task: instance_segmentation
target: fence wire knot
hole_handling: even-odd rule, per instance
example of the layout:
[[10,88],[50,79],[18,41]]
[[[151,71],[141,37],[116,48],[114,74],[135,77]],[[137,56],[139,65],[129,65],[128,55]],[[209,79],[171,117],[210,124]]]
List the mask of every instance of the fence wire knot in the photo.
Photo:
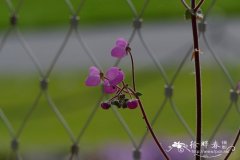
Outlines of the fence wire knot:
[[77,144],[73,144],[71,147],[71,151],[72,155],[77,154],[79,150],[79,146]]
[[134,150],[133,152],[133,156],[134,160],[140,160],[141,158],[141,151],[137,150]]
[[46,79],[42,79],[40,82],[40,88],[43,90],[47,90],[48,88],[48,80]]
[[198,22],[198,28],[200,33],[202,33],[206,32],[207,26],[207,22],[203,21],[202,20],[199,24]]
[[168,85],[166,85],[165,88],[165,95],[167,98],[171,98],[173,94],[173,87]]
[[138,18],[134,20],[133,23],[133,27],[136,29],[140,29],[142,26],[142,22],[144,21],[140,18]]
[[232,102],[237,102],[238,100],[238,93],[236,91],[232,90],[230,90],[230,98]]
[[78,17],[80,16],[74,15],[70,18],[70,23],[72,27],[77,28],[79,21],[80,18]]
[[10,25],[12,26],[16,26],[17,24],[18,18],[16,14],[13,14],[10,18]]
[[13,139],[11,142],[11,147],[13,151],[17,151],[19,147],[19,143],[17,139]]

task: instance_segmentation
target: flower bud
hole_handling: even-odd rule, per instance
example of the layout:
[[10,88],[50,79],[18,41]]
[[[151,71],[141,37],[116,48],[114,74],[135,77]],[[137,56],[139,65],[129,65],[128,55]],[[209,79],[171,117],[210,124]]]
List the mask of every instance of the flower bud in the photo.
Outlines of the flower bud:
[[134,109],[138,107],[138,100],[136,99],[131,100],[127,101],[127,107],[130,109]]
[[110,108],[111,106],[111,104],[107,102],[102,102],[101,105],[102,109],[106,110]]

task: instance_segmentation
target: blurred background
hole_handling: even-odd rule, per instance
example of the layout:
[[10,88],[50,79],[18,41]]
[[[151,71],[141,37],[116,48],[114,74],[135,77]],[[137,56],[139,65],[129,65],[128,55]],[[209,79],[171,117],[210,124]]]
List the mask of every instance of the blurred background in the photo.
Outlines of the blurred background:
[[[144,136],[147,130],[139,109],[134,110],[113,108],[109,110],[103,110],[99,107],[99,103],[110,98],[102,94],[101,87],[91,88],[85,86],[84,82],[88,74],[88,68],[93,65],[100,66],[105,70],[117,62],[110,54],[117,38],[122,37],[129,40],[136,67],[136,80],[137,90],[142,93],[142,100],[150,121],[154,124],[154,130],[163,146],[173,160],[192,160],[194,155],[185,149],[182,153],[177,148],[168,149],[176,142],[182,142],[189,147],[195,136],[195,89],[194,64],[191,60],[192,53],[192,37],[191,22],[185,18],[185,9],[179,0],[64,0],[34,0],[0,0],[0,159],[48,160],[61,159],[108,160],[126,160],[139,159],[137,151],[141,152],[141,160],[150,160],[163,159],[152,139],[149,135]],[[240,2],[233,0],[208,0],[203,4],[202,13],[207,16],[200,24],[200,36],[203,88],[203,140],[209,142],[207,150],[211,150],[213,142],[219,142],[217,150],[224,151],[223,146],[231,147],[240,125],[240,110],[236,88],[240,80],[239,69],[239,54],[240,24],[239,20],[240,10]],[[118,65],[126,72],[126,82],[131,83],[131,61],[127,55]],[[240,160],[239,143],[230,160]],[[71,147],[75,143],[79,146],[78,157]],[[173,90],[173,95],[169,97],[166,93],[167,85]],[[214,159],[224,159],[226,152]],[[209,159],[217,155],[212,153]],[[71,150],[74,154],[71,158]]]

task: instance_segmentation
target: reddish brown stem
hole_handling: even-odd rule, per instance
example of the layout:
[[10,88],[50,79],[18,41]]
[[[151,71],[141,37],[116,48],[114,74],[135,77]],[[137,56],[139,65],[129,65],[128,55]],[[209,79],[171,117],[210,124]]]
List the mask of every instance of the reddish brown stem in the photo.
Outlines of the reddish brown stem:
[[224,160],[227,160],[231,155],[233,151],[233,150],[235,147],[239,139],[240,135],[240,128],[236,137],[232,146],[233,148],[232,147],[228,154],[225,158]]
[[138,100],[139,105],[143,116],[143,120],[144,119],[148,129],[150,132],[154,140],[160,151],[164,156],[166,160],[170,160],[170,159],[159,142],[151,126],[147,117],[143,106],[141,101],[139,97],[135,92],[133,89],[129,88],[128,88]]
[[128,50],[127,48],[128,54],[129,54],[131,59],[132,73],[132,82],[134,91],[136,91],[135,78],[135,73],[134,62],[133,58],[130,47]]
[[201,158],[200,156],[201,152],[201,143],[202,125],[202,104],[201,85],[201,70],[200,66],[199,49],[198,33],[197,24],[197,20],[195,8],[195,0],[191,0],[191,5],[192,9],[194,12],[195,13],[191,15],[192,27],[193,34],[194,50],[195,69],[195,75],[196,93],[196,133],[196,142],[197,146],[196,147],[196,155],[195,159],[198,160],[202,159]]
[[111,101],[120,95],[123,91],[126,86],[122,86],[124,87],[120,90],[118,92],[115,96],[108,100],[110,102]]

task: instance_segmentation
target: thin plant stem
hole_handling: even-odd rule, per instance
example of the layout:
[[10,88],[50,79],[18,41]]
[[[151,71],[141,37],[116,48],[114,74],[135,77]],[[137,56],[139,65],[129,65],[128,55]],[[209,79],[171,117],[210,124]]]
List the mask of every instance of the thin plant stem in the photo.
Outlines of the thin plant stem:
[[236,137],[232,146],[232,147],[227,155],[224,160],[227,160],[231,155],[234,150],[235,147],[239,139],[240,135],[240,128]]
[[126,86],[122,86],[124,87],[120,90],[119,91],[115,96],[108,100],[109,102],[116,98],[122,93]]
[[[122,80],[123,87],[122,88],[117,85],[114,85],[114,88],[115,86],[118,90],[116,94],[116,96],[115,96],[109,100],[109,101],[115,98],[121,93],[123,92],[125,93],[129,93],[128,90],[124,90],[125,87],[126,89],[126,86],[124,82]],[[103,78],[109,81],[110,80],[106,77]],[[117,94],[118,94],[118,95],[117,96]],[[120,93],[119,93],[119,92],[120,92]]]
[[164,156],[166,160],[170,160],[170,159],[159,142],[151,126],[151,124],[150,124],[145,112],[143,105],[140,98],[139,97],[136,93],[132,88],[128,88],[133,94],[137,99],[142,113],[143,117],[144,120],[147,126],[147,127],[151,134],[154,140],[160,151]]
[[131,59],[132,73],[132,79],[133,89],[128,87],[127,88],[137,99],[143,116],[143,120],[144,119],[148,129],[150,132],[154,140],[160,151],[164,156],[166,160],[170,160],[170,159],[159,142],[151,126],[151,124],[150,124],[145,112],[144,108],[141,101],[139,97],[136,93],[135,75],[135,73],[134,62],[130,47],[127,47],[126,50],[128,54],[129,54]]
[[[168,99],[166,97],[160,106],[159,110],[157,111],[152,120],[151,123],[152,126],[155,124],[158,118],[162,112],[164,108],[164,107],[166,104]],[[146,130],[139,144],[137,149],[139,150],[142,146],[144,142],[145,141],[148,134],[149,133],[148,130]]]
[[[196,145],[196,155],[195,159],[198,160],[202,159],[201,158],[200,156],[201,150],[201,143],[202,125],[202,104],[201,85],[201,71],[199,53],[199,46],[198,35],[197,20],[195,6],[195,0],[191,0],[191,5],[192,9],[194,12],[195,13],[191,15],[192,28],[193,36],[194,48],[193,55],[195,63],[195,70],[196,96]],[[196,7],[201,7],[199,6],[198,6]]]
[[200,7],[201,7],[205,0],[201,0],[194,9],[195,12],[197,12]]
[[135,73],[134,62],[132,54],[130,50],[130,48],[128,48],[127,51],[130,56],[131,60],[132,74],[132,82],[134,91],[136,91],[135,77]]
[[193,14],[195,15],[195,12],[199,11],[198,10],[202,5],[205,1],[206,0],[202,0],[196,5],[197,6],[193,8],[189,7],[189,6],[186,2],[185,0],[181,0],[182,4]]

